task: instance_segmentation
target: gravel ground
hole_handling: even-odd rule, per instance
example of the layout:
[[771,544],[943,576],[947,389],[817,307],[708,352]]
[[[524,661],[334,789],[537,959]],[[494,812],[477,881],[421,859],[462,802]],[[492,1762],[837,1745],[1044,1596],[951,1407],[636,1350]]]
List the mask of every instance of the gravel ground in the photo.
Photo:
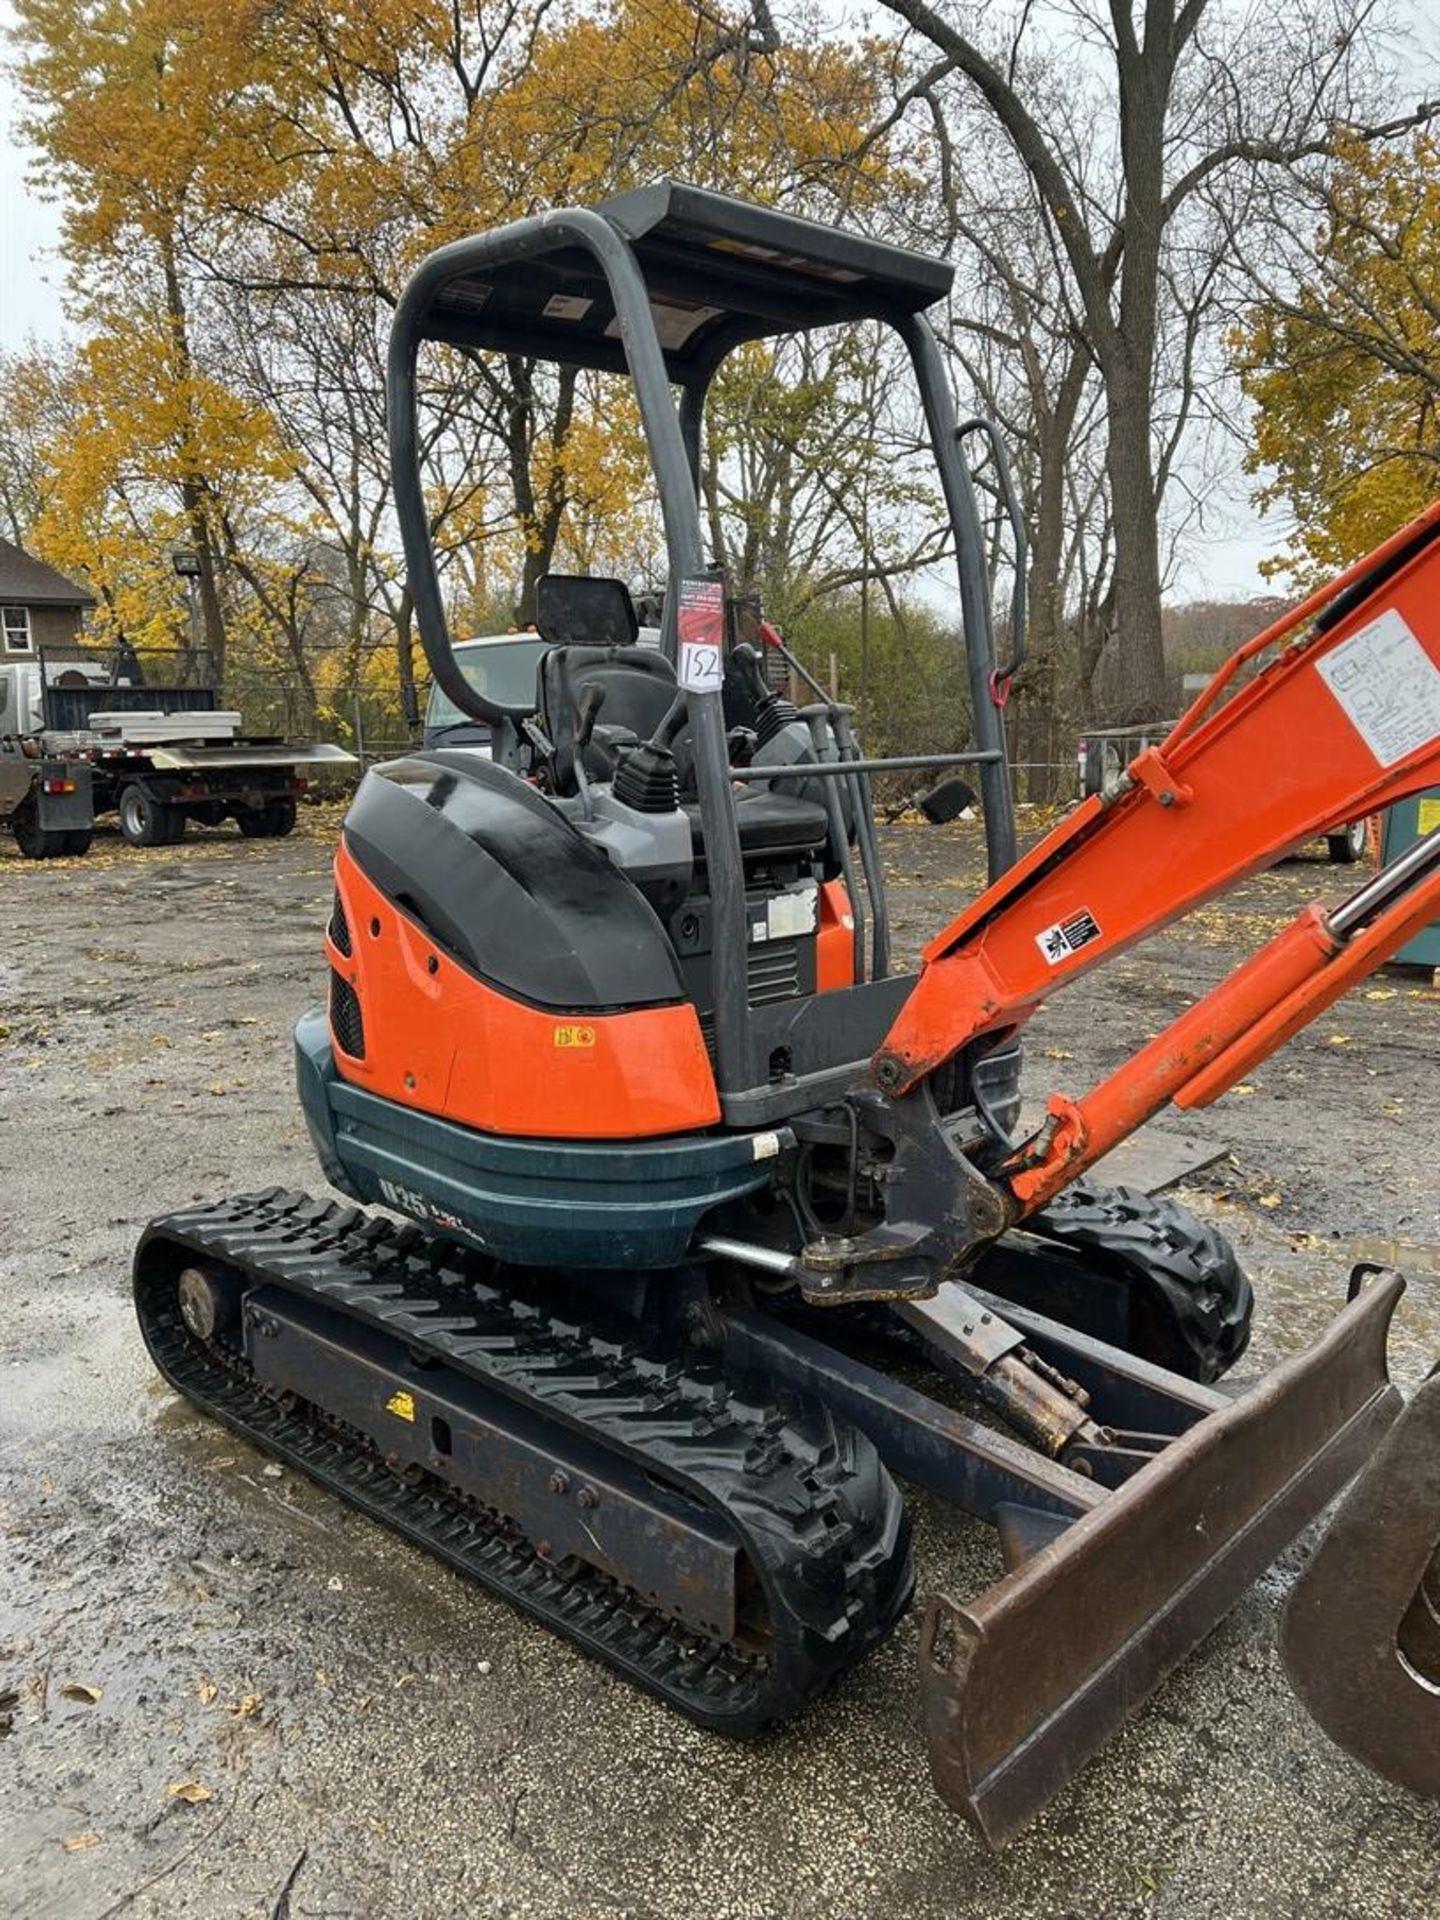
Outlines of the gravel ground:
[[[16,1916],[635,1916],[962,1919],[969,1916],[1417,1916],[1440,1909],[1436,1814],[1348,1762],[1310,1725],[1286,1688],[1272,1644],[1292,1554],[1019,1842],[995,1859],[931,1795],[918,1726],[914,1617],[798,1725],[749,1748],[705,1737],[505,1608],[186,1411],[151,1374],[125,1299],[129,1250],[149,1214],[234,1187],[317,1183],[289,1080],[289,1026],[320,993],[333,813],[313,811],[283,844],[196,832],[183,848],[137,852],[101,835],[89,860],[33,866],[0,849],[0,908],[11,931],[0,973],[0,1691],[18,1694],[0,1750],[0,1849],[6,1910]],[[1432,1107],[1440,999],[1423,977],[1392,974],[1369,984],[1256,1074],[1250,1089],[1184,1125],[1230,1150],[1184,1197],[1224,1222],[1255,1276],[1261,1307],[1247,1374],[1307,1341],[1334,1309],[1352,1259],[1392,1258],[1412,1276],[1393,1342],[1397,1377],[1411,1385],[1440,1346],[1440,1194]],[[1032,1026],[1026,1091],[1080,1090],[1338,875],[1317,862],[1288,865],[1054,1002]],[[961,827],[892,829],[886,841],[901,939],[916,942],[963,902],[976,876],[976,835]],[[921,1590],[974,1591],[998,1570],[988,1533],[920,1503]]]

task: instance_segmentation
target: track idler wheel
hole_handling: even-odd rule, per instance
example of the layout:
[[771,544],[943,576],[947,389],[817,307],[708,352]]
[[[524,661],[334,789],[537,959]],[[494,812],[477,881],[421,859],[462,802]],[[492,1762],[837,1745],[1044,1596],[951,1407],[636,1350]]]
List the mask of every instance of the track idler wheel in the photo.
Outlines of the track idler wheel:
[[239,1278],[234,1272],[215,1265],[190,1265],[182,1269],[177,1279],[177,1304],[181,1318],[188,1332],[205,1346],[213,1345],[217,1337],[232,1330],[239,1325],[242,1290]]

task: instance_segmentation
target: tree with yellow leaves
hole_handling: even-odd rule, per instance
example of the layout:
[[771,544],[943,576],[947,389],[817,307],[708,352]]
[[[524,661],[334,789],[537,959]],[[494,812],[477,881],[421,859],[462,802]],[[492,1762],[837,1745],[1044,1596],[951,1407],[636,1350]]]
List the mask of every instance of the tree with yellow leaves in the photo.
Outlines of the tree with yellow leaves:
[[1269,571],[1291,573],[1303,584],[1315,583],[1371,549],[1415,515],[1440,489],[1440,359],[1435,351],[1440,312],[1440,141],[1427,131],[1393,148],[1351,144],[1305,188],[1306,221],[1296,229],[1315,236],[1288,277],[1262,268],[1261,292],[1232,343],[1246,393],[1256,406],[1254,446],[1248,469],[1264,477],[1256,499],[1262,508],[1285,507],[1296,527],[1286,552],[1269,564]]
[[[232,681],[283,668],[313,714],[368,679],[375,646],[392,646],[405,708],[414,707],[412,615],[390,513],[381,367],[387,314],[412,266],[434,245],[550,204],[597,200],[669,171],[825,215],[882,204],[886,142],[865,138],[880,109],[870,62],[815,32],[783,46],[763,8],[698,9],[688,0],[627,0],[553,13],[545,0],[454,8],[445,0],[308,0],[277,9],[237,0],[18,0],[20,71],[44,182],[63,197],[73,316],[88,336],[76,359],[50,369],[66,395],[66,428],[37,443],[44,501],[27,530],[43,554],[93,580],[111,626],[141,640],[177,634],[170,545],[197,550],[206,645]],[[633,406],[621,384],[507,355],[435,354],[422,439],[427,497],[457,631],[531,613],[536,580],[555,563],[646,575],[661,552]],[[753,432],[792,467],[802,452],[771,378],[766,408],[725,428],[726,447]],[[838,505],[796,485],[788,526],[811,505],[842,527]]]
[[[226,635],[221,601],[215,432],[223,443],[222,464],[234,460],[247,433],[260,445],[265,428],[240,424],[247,409],[198,368],[185,253],[185,230],[220,204],[218,184],[231,160],[237,126],[243,132],[261,8],[250,0],[204,7],[180,0],[104,0],[83,7],[70,0],[17,0],[20,77],[31,109],[24,128],[45,156],[45,180],[65,197],[63,239],[78,318],[96,330],[84,376],[91,391],[85,457],[69,462],[56,502],[66,517],[63,531],[47,525],[40,536],[59,557],[54,535],[78,543],[92,527],[96,542],[87,568],[103,589],[132,510],[121,504],[131,460],[177,494],[178,530],[200,558],[199,593],[205,637],[217,673],[223,672]],[[149,515],[137,516],[148,538],[157,531]]]

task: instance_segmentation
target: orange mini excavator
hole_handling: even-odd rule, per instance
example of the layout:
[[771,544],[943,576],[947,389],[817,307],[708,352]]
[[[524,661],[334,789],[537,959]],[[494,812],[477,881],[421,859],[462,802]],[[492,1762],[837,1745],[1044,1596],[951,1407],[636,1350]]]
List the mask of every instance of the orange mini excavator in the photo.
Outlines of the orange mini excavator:
[[[1432,833],[1337,908],[1312,908],[1093,1091],[1020,1125],[1018,1036],[1041,1001],[1245,876],[1440,777],[1440,507],[1242,649],[1170,735],[1017,860],[990,595],[964,436],[947,378],[924,312],[949,290],[949,265],[716,194],[665,182],[590,209],[549,212],[440,249],[418,268],[394,314],[388,373],[393,484],[419,627],[436,682],[491,746],[413,753],[368,773],[345,819],[327,935],[330,1005],[296,1028],[300,1097],[327,1180],[388,1216],[277,1189],[181,1210],[150,1226],[135,1258],[136,1309],[154,1361],[180,1393],[713,1730],[742,1735],[794,1714],[888,1630],[913,1592],[906,1487],[994,1524],[1009,1572],[980,1597],[926,1600],[919,1669],[935,1781],[998,1844],[1034,1812],[1375,1452],[1400,1409],[1384,1357],[1399,1276],[1363,1273],[1319,1342],[1238,1394],[1215,1386],[1246,1344],[1251,1292],[1224,1240],[1182,1208],[1076,1178],[1164,1105],[1211,1102],[1440,911],[1440,833]],[[862,320],[891,326],[909,353],[957,556],[972,747],[924,761],[866,759],[845,706],[822,693],[797,710],[764,669],[784,643],[705,560],[698,500],[707,388],[741,343]],[[451,648],[423,497],[416,380],[425,341],[629,375],[648,444],[664,525],[669,587],[651,646],[619,581],[551,575],[540,583],[534,700],[503,707],[461,672]],[[1287,1642],[1301,1669],[1329,1662],[1326,1722],[1374,1758],[1387,1737],[1365,1695],[1424,1732],[1434,1777],[1434,1427],[1408,1418],[1386,1442],[1403,1466],[1385,1482],[1393,1585],[1347,1679],[1311,1595]],[[926,947],[918,975],[893,968],[870,782],[880,768],[951,762],[975,768],[993,883]],[[1363,1508],[1339,1554],[1329,1591],[1364,1580]]]

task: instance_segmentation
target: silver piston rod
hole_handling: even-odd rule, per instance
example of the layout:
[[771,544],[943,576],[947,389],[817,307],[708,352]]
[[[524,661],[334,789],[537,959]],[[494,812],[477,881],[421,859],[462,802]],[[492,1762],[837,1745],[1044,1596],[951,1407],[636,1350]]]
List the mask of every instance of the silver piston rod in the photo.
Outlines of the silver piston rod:
[[1440,864],[1440,826],[1417,841],[1327,916],[1326,924],[1331,934],[1339,941],[1347,940],[1377,914],[1402,896]]
[[[890,1309],[973,1381],[975,1394],[1026,1439],[1053,1457],[1061,1457],[1069,1447],[1101,1448],[1111,1444],[1114,1436],[1088,1417],[1088,1396],[1077,1386],[1039,1368],[1025,1347],[1023,1334],[958,1284],[946,1281],[932,1300],[895,1302]],[[801,1285],[805,1272],[802,1261],[783,1251],[725,1236],[707,1235],[697,1239],[698,1250]]]

